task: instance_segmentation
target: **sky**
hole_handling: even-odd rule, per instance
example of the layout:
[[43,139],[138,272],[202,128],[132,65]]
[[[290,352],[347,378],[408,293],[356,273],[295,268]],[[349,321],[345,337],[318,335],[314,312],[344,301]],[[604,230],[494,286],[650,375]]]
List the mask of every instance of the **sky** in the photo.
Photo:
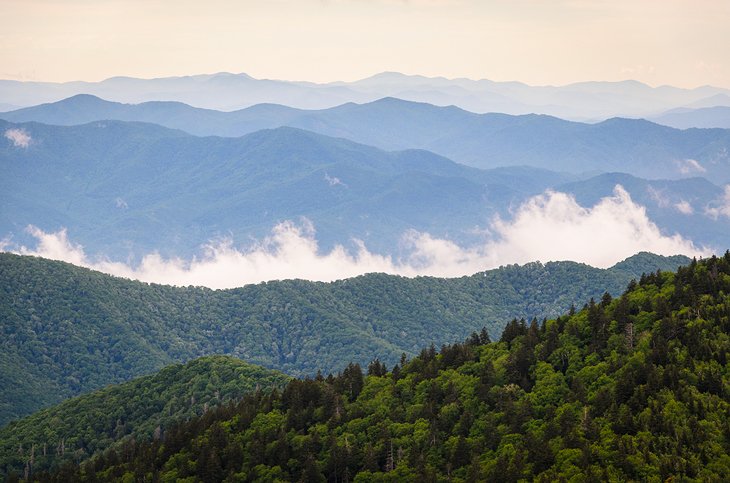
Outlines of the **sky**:
[[118,75],[148,78],[220,72],[247,73],[253,77],[321,82],[357,80],[385,70],[430,76],[485,78],[500,81],[516,80],[535,85],[561,85],[579,81],[635,79],[654,86],[666,84],[689,88],[707,84],[730,88],[730,1],[724,0],[305,0],[1,0],[0,5],[0,78],[43,81],[99,80]]

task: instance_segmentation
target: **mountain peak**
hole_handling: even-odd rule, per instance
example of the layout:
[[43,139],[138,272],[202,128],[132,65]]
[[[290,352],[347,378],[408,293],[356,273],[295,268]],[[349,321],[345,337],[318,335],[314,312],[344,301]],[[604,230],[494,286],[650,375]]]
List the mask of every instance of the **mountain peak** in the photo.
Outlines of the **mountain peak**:
[[600,122],[593,125],[596,126],[613,126],[630,127],[635,128],[640,126],[647,127],[651,126],[672,129],[665,126],[661,126],[651,121],[641,118],[613,117]]
[[90,101],[103,101],[105,100],[97,96],[91,94],[81,93],[82,94],[77,94],[64,99],[57,102],[71,101],[75,102]]
[[72,106],[80,108],[91,108],[102,105],[119,104],[115,102],[105,100],[97,96],[90,94],[81,93],[53,102],[51,102],[28,108],[24,108],[23,110],[30,109],[38,109],[43,107],[58,106],[56,107],[67,106]]
[[[36,120],[36,117],[40,117],[42,122],[54,124],[68,124],[63,116],[68,116],[70,111],[77,113],[96,111],[115,106],[120,106],[123,104],[105,100],[94,95],[82,93],[56,101],[42,104],[36,106],[26,107],[7,112],[6,120],[21,121]],[[55,117],[49,118],[45,118],[52,112]]]
[[431,105],[427,103],[423,102],[419,102],[407,100],[391,96],[386,96],[371,102],[368,104],[377,105],[379,104],[384,105]]
[[689,257],[682,255],[664,256],[645,251],[643,251],[629,257],[610,268],[610,270],[618,270],[636,273],[642,269],[638,267],[656,266],[659,270],[666,271],[676,271],[677,267],[689,264],[691,260]]
[[433,79],[426,76],[420,75],[413,75],[392,71],[385,71],[355,82],[355,84],[359,83],[380,82],[401,82],[409,80],[426,80]]

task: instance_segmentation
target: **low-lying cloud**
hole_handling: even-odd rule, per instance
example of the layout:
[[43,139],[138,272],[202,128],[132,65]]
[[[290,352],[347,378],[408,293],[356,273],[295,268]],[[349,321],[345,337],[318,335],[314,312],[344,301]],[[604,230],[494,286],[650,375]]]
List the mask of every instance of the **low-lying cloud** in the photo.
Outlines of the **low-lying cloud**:
[[650,197],[656,204],[660,208],[666,208],[670,207],[685,215],[690,215],[694,213],[694,210],[692,206],[687,200],[681,199],[677,202],[672,202],[668,196],[664,192],[664,190],[657,189],[650,185],[647,189],[647,191]]
[[676,210],[681,213],[685,215],[691,215],[695,212],[692,206],[688,201],[684,200],[680,200],[680,201],[676,203],[673,205]]
[[325,181],[330,185],[328,186],[335,186],[339,185],[345,187],[347,187],[347,185],[341,181],[342,180],[337,177],[332,177],[328,175],[330,174],[325,173],[324,177]]
[[500,240],[489,244],[489,250],[499,258],[506,258],[522,263],[532,260],[574,260],[605,268],[640,251],[646,251],[666,255],[682,253],[690,256],[707,254],[708,250],[699,248],[679,235],[666,236],[648,217],[645,208],[634,203],[628,193],[620,186],[616,186],[612,196],[604,198],[592,208],[581,207],[572,196],[563,193],[551,192],[532,198],[522,205],[514,219],[507,221],[497,220],[494,227],[500,236]]
[[678,160],[677,162],[678,168],[681,174],[686,175],[701,173],[706,173],[706,168],[701,165],[697,160],[693,159],[685,159],[683,160]]
[[663,190],[656,189],[656,188],[650,185],[647,187],[647,191],[652,200],[656,202],[656,203],[659,208],[665,208],[669,206],[671,202],[668,197],[664,194]]
[[15,147],[28,148],[32,140],[31,135],[24,129],[13,128],[5,130],[4,137],[12,142]]
[[361,241],[353,252],[339,246],[326,253],[319,253],[313,226],[306,224],[282,223],[274,227],[269,237],[245,247],[236,247],[231,240],[206,245],[201,256],[188,260],[162,257],[155,253],[149,254],[136,266],[104,259],[94,259],[85,253],[83,247],[70,241],[66,230],[49,234],[33,226],[27,230],[38,241],[35,247],[4,247],[18,253],[61,260],[115,275],[151,282],[178,285],[201,285],[213,288],[225,288],[263,281],[292,278],[329,281],[371,272],[382,272],[407,276],[427,275],[451,277],[465,275],[506,264],[538,261],[572,260],[605,268],[640,251],[648,251],[664,255],[685,254],[691,256],[705,256],[710,252],[677,235],[667,236],[647,217],[645,209],[633,202],[625,190],[618,185],[611,196],[603,199],[593,207],[581,207],[570,194],[551,192],[532,198],[519,207],[510,219],[495,218],[482,244],[464,248],[449,240],[436,238],[427,233],[412,231],[405,233],[402,241],[409,255],[397,259],[369,251]]
[[723,194],[720,198],[710,205],[706,207],[705,214],[712,218],[716,220],[721,217],[726,217],[730,218],[730,184],[725,186]]

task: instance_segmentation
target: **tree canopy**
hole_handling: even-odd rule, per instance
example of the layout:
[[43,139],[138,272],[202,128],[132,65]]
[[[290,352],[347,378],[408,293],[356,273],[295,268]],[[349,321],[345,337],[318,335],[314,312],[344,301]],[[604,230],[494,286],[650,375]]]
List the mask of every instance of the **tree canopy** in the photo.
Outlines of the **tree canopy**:
[[730,472],[730,367],[727,356],[730,345],[730,253],[681,267],[676,273],[658,272],[643,276],[622,294],[589,299],[583,307],[550,319],[512,319],[499,338],[476,332],[461,343],[425,347],[413,358],[403,357],[388,368],[374,360],[365,371],[353,362],[334,375],[293,380],[281,391],[250,394],[237,403],[220,406],[190,420],[167,427],[162,437],[141,443],[128,441],[79,465],[70,463],[52,473],[29,474],[29,478],[41,481],[349,481],[517,481],[676,480],[723,481]]
[[485,326],[492,333],[499,333],[506,319],[557,314],[592,296],[599,297],[605,290],[617,295],[632,277],[689,262],[685,257],[640,256],[639,269],[625,270],[621,264],[606,271],[571,262],[510,266],[456,279],[413,278],[373,274],[331,283],[319,283],[296,280],[265,283],[229,290],[154,285],[117,278],[57,261],[0,253],[0,393],[0,425],[73,396],[150,373],[167,365],[211,354],[225,354],[296,376],[341,371],[349,361],[365,365],[376,357],[391,367],[404,352],[412,357],[425,345],[456,342]]

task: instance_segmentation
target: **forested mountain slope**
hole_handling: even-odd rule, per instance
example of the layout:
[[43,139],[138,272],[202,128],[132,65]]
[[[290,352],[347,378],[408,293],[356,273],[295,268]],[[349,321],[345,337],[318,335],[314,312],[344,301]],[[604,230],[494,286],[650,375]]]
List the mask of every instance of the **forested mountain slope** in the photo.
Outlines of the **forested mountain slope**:
[[423,349],[417,358],[400,361],[389,373],[379,360],[369,364],[366,378],[359,366],[350,366],[337,376],[293,381],[280,393],[258,394],[166,430],[162,438],[143,444],[127,444],[80,467],[70,464],[52,475],[40,473],[32,476],[39,481],[353,481],[358,482],[407,481],[727,481],[730,468],[730,251],[723,257],[694,262],[675,273],[650,274],[631,284],[620,297],[592,299],[581,309],[548,321],[510,321],[498,342],[489,342],[486,334],[475,334],[463,343]]
[[160,437],[161,429],[203,413],[214,407],[239,399],[248,393],[260,390],[267,392],[274,388],[282,388],[291,378],[281,373],[255,366],[234,358],[223,356],[208,356],[180,365],[169,366],[152,375],[144,376],[122,384],[107,387],[63,402],[0,429],[0,475],[15,471],[22,473],[28,458],[33,454],[35,470],[48,469],[64,461],[79,461],[128,437],[138,440]]
[[351,361],[363,364],[377,357],[391,365],[404,353],[412,354],[431,343],[441,344],[456,341],[483,327],[498,334],[508,319],[560,314],[573,304],[608,292],[617,295],[631,279],[658,269],[673,269],[690,261],[684,257],[660,257],[643,253],[606,271],[573,262],[515,265],[456,279],[412,278],[373,274],[331,283],[288,280],[217,291],[196,287],[180,288],[147,284],[113,277],[57,261],[0,253],[0,386],[0,425],[72,396],[155,371],[169,364],[212,354],[227,354],[293,375],[313,375],[318,371],[335,372]]

